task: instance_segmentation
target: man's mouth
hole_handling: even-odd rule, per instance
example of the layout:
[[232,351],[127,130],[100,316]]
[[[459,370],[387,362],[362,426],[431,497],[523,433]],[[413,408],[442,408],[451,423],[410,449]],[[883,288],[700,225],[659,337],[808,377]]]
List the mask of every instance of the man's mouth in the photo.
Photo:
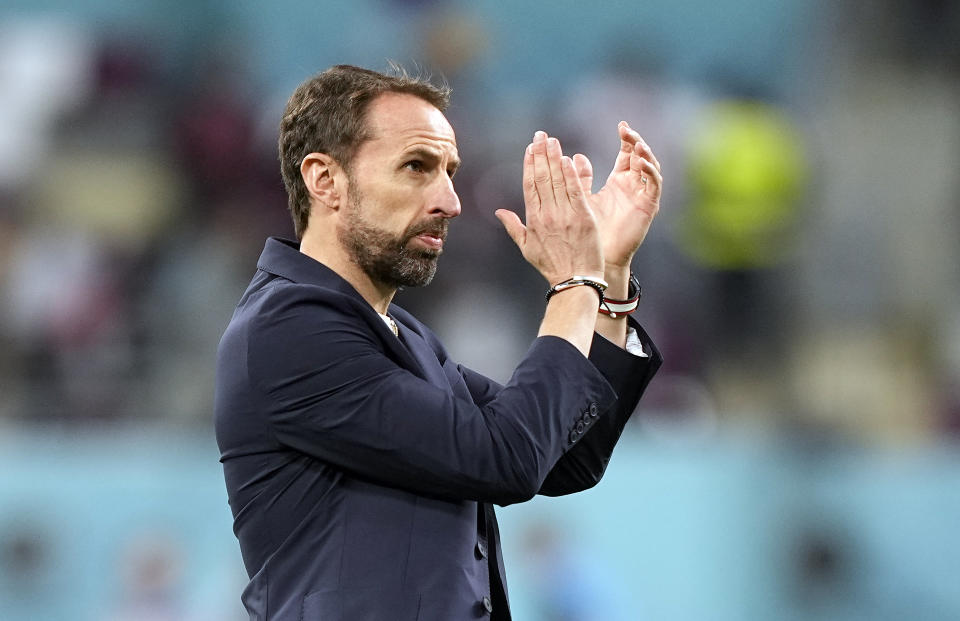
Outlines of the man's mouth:
[[446,234],[446,227],[444,222],[439,225],[435,224],[429,228],[415,232],[411,238],[418,241],[422,245],[431,250],[438,251],[442,250]]
[[419,235],[415,238],[428,247],[435,250],[442,250],[444,240],[440,235],[436,234],[425,233]]

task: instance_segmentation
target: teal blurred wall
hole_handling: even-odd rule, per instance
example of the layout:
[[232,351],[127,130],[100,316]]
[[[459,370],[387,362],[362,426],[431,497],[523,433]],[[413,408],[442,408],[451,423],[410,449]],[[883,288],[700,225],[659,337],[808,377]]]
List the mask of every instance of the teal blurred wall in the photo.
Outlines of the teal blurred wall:
[[[542,599],[556,586],[606,614],[605,618],[733,621],[771,619],[906,619],[945,620],[960,618],[960,542],[955,534],[960,511],[960,460],[954,447],[918,452],[784,447],[772,439],[726,436],[710,442],[676,445],[642,437],[628,437],[615,456],[603,481],[594,490],[564,498],[543,498],[499,510],[510,588],[518,619],[541,620]],[[211,439],[114,431],[107,434],[4,434],[0,440],[0,548],[5,556],[0,568],[0,619],[89,621],[118,618],[132,597],[131,578],[138,556],[161,548],[172,566],[164,596],[184,619],[241,619],[239,592],[244,583],[221,476]],[[37,555],[20,576],[11,573],[12,537],[35,537]]]

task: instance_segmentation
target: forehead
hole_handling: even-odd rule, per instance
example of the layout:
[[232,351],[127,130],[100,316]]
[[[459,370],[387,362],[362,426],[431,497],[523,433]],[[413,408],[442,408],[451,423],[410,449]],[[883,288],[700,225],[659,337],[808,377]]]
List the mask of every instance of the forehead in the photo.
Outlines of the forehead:
[[416,144],[431,146],[456,155],[456,138],[452,127],[442,112],[425,100],[412,95],[396,93],[387,93],[379,96],[370,103],[366,120],[369,131],[371,147],[402,148]]

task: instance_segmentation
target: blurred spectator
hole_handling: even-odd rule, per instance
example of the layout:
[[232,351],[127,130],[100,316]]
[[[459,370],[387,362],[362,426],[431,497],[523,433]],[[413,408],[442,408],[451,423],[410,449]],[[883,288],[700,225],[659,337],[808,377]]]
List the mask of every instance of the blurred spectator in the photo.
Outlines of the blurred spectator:
[[786,405],[785,392],[770,388],[781,381],[784,342],[791,316],[784,306],[782,292],[790,281],[782,267],[793,258],[798,238],[799,217],[804,211],[800,202],[807,169],[804,145],[795,122],[780,108],[758,100],[742,98],[721,98],[704,107],[691,129],[688,157],[684,172],[689,190],[688,199],[677,234],[679,248],[700,271],[702,289],[699,298],[705,307],[694,320],[701,346],[723,410],[744,413],[782,409]]

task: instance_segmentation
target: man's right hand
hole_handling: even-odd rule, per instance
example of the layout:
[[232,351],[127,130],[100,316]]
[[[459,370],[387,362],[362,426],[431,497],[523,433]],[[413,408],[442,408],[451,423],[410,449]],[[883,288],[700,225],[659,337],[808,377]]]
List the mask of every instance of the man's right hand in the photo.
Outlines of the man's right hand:
[[[524,256],[553,286],[576,275],[602,279],[604,272],[603,252],[595,216],[586,199],[586,193],[571,159],[563,155],[559,142],[538,130],[524,157],[523,187],[526,212],[526,227],[515,213],[507,210],[497,210],[496,215]],[[586,286],[576,286],[553,296],[548,304],[538,335],[564,338],[580,350],[585,356],[589,355],[599,303],[596,290]]]
[[496,215],[527,261],[541,273],[551,286],[577,275],[603,279],[604,263],[601,242],[594,213],[588,203],[578,175],[571,159],[563,154],[558,140],[539,130],[524,155],[523,185],[526,221],[525,226],[514,212],[502,209],[496,211]]

